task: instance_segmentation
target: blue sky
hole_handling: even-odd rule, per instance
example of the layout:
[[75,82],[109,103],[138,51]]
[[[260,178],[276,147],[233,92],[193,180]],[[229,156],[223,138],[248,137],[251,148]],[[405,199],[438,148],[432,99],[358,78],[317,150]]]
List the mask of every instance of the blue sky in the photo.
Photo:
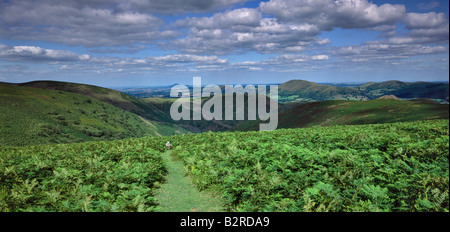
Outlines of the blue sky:
[[192,84],[192,76],[201,76],[204,84],[280,83],[293,79],[301,79],[316,82],[360,82],[394,80],[409,81],[447,81],[449,73],[449,39],[448,2],[431,0],[400,1],[332,0],[270,0],[262,1],[240,0],[136,0],[123,1],[113,0],[74,1],[46,0],[29,1],[25,0],[6,1],[0,0],[0,82],[24,82],[36,80],[57,80],[91,84],[110,87],[169,85],[175,83]]

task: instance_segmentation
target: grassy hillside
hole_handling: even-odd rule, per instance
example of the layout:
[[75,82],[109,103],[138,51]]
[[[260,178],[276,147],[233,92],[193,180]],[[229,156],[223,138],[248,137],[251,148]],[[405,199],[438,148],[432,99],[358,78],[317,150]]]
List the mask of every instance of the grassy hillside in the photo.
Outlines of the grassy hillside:
[[[140,116],[145,119],[160,122],[172,124],[184,128],[184,131],[189,132],[222,131],[227,130],[237,123],[236,121],[214,120],[210,121],[204,120],[189,120],[173,121],[170,115],[170,110],[171,104],[178,98],[159,98],[155,97],[149,98],[137,98],[122,92],[114,90],[96,86],[74,83],[50,81],[34,81],[18,85],[44,89],[52,89],[70,92],[88,96],[115,106],[124,110]],[[208,100],[210,98],[203,98],[202,103]],[[193,108],[191,104],[191,112]]]
[[[449,105],[444,105],[428,102],[430,101],[409,101],[390,99],[377,99],[368,101],[346,101],[340,100],[332,101],[314,102],[297,104],[290,109],[280,112],[278,128],[297,128],[317,126],[346,125],[377,124],[382,123],[438,119],[449,119]],[[249,130],[258,130],[259,121],[248,121],[238,125],[232,130],[238,130],[242,131]]]
[[193,183],[201,190],[210,190],[224,199],[226,211],[234,212],[239,211],[286,211],[297,212],[326,211],[336,212],[371,211],[416,212],[449,212],[449,120],[429,120],[428,121],[393,123],[370,125],[352,125],[279,130],[267,132],[239,132],[203,133],[165,137],[139,138],[114,141],[20,147],[0,147],[0,211],[154,211],[158,209],[156,190],[165,180],[167,163],[160,158],[165,151],[164,145],[167,140],[173,144],[171,155],[183,161],[184,171],[193,178]]
[[37,144],[75,142],[94,140],[111,140],[130,137],[170,135],[180,133],[186,133],[183,129],[173,125],[160,123],[148,120],[107,103],[95,99],[90,97],[58,90],[35,88],[4,84],[0,84],[0,146],[20,146]]
[[449,172],[448,165],[449,127],[448,120],[431,120],[427,121],[361,125],[322,127],[295,129],[284,129],[268,132],[236,132],[195,134],[190,136],[177,136],[170,139],[177,148],[178,155],[184,159],[186,171],[194,176],[194,182],[202,189],[215,188],[225,199],[230,211],[294,211],[330,211],[334,212],[351,211],[432,211],[449,212]]
[[47,89],[52,89],[75,93],[90,97],[102,101],[120,108],[124,110],[138,115],[146,119],[163,122],[171,122],[169,114],[160,110],[154,105],[132,96],[118,91],[101,87],[90,85],[74,83],[51,81],[35,81],[31,82],[25,83],[18,85],[23,86]]

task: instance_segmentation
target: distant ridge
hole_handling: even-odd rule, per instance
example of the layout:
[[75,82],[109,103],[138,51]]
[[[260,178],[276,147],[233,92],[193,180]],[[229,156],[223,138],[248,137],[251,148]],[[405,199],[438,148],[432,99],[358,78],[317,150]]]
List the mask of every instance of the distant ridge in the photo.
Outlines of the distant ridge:
[[303,80],[290,80],[280,85],[279,88],[280,102],[307,102],[314,101],[337,100],[371,100],[386,96],[393,95],[397,98],[402,99],[411,99],[418,98],[439,99],[441,102],[448,103],[449,97],[449,83],[423,82],[424,81],[414,82],[404,82],[396,80],[381,82],[370,82],[363,84],[350,87],[341,87],[324,84],[319,84]]
[[297,99],[303,99],[306,101],[311,100],[315,101],[332,100],[368,100],[369,98],[364,94],[360,91],[356,89],[348,87],[339,87],[330,85],[320,84],[303,80],[292,80],[279,85],[279,95],[283,97],[284,96],[297,95]]

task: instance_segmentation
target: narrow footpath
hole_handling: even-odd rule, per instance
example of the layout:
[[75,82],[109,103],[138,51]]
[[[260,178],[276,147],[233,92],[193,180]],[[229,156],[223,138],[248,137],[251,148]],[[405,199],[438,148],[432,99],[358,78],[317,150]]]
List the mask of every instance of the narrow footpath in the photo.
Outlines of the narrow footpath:
[[161,155],[165,161],[168,172],[165,183],[156,192],[155,196],[159,205],[158,212],[219,212],[223,210],[223,203],[221,197],[214,197],[209,193],[205,191],[199,191],[194,185],[189,177],[185,175],[184,169],[182,161],[171,155],[172,151],[167,151]]

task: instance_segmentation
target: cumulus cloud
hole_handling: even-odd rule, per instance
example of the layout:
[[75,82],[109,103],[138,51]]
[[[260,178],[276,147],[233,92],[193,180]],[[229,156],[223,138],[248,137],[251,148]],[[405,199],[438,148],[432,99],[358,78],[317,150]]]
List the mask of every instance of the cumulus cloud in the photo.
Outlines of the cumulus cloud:
[[402,21],[408,30],[406,33],[398,35],[388,39],[387,43],[396,44],[417,44],[448,43],[449,39],[449,22],[445,14],[441,13],[430,12],[428,13],[407,13]]
[[[94,47],[131,46],[138,44],[155,44],[161,40],[174,39],[182,34],[178,31],[165,28],[165,21],[154,14],[172,14],[210,12],[238,4],[249,0],[154,0],[150,1],[144,0],[130,0],[126,1],[112,0],[97,0],[93,1],[81,0],[68,1],[52,0],[42,0],[30,1],[19,0],[15,1],[0,1],[0,32],[2,38],[24,40],[40,40],[77,46]],[[222,26],[229,26],[242,21],[239,17],[239,12],[235,11],[229,14],[218,15],[214,20],[229,23]],[[243,14],[247,13],[242,9]]]
[[275,18],[263,18],[261,12],[256,9],[242,8],[215,14],[210,17],[197,17],[180,20],[174,23],[174,27],[189,27],[188,36],[169,42],[172,47],[188,53],[203,54],[214,54],[221,55],[235,52],[256,51],[260,53],[268,53],[279,52],[294,53],[303,52],[306,46],[316,40],[316,36],[321,32],[315,25],[309,24],[285,24],[281,23]]
[[[398,63],[412,57],[448,53],[448,20],[446,14],[433,12],[421,13],[407,12],[404,5],[372,3],[368,0],[269,0],[260,2],[258,7],[250,8],[240,5],[248,0],[130,0],[126,1],[112,0],[76,0],[72,1],[50,0],[38,0],[32,1],[16,0],[12,1],[0,1],[0,38],[7,40],[32,40],[87,47],[87,51],[100,55],[96,56],[67,51],[50,49],[33,46],[14,46],[0,45],[0,59],[10,61],[44,62],[58,64],[55,70],[64,71],[110,72],[185,71],[243,70],[258,71],[274,70],[280,72],[325,68],[335,64],[341,66],[373,62],[378,64],[384,62]],[[379,31],[379,37],[351,46],[339,47],[342,37],[335,38],[333,33],[322,33],[336,29],[362,29],[349,32],[363,33],[367,30]],[[232,62],[220,56],[227,55],[244,55],[247,53],[272,54],[271,58],[255,61]],[[163,55],[145,57],[146,50],[154,50]],[[436,1],[421,5],[423,9],[436,7]],[[115,57],[104,55],[108,53],[123,53]]]
[[444,13],[439,13],[432,12],[428,13],[407,13],[405,16],[403,21],[408,29],[416,29],[431,28],[435,28],[446,24],[448,21]]
[[189,18],[176,22],[175,25],[182,26],[190,26],[203,29],[210,28],[238,27],[241,26],[250,26],[248,27],[258,26],[263,14],[256,9],[248,8],[241,8],[221,13],[217,13],[210,17],[201,17]]
[[12,1],[11,3],[3,2],[0,6],[0,32],[3,38],[26,40],[40,40],[78,46],[81,45],[86,47],[128,45],[138,43],[151,43],[158,39],[169,38],[177,33],[170,32],[161,33],[160,28],[164,23],[163,20],[150,14],[129,11],[127,12],[117,12],[113,9],[107,8],[76,7],[72,5],[67,1]]
[[15,46],[11,47],[4,45],[0,45],[0,59],[6,60],[23,61],[41,62],[54,61],[68,62],[71,61],[86,61],[90,59],[90,56],[86,54],[82,54],[80,55],[73,52],[61,50],[44,49],[44,48],[33,46]]
[[399,5],[385,4],[378,6],[365,0],[340,0],[336,1],[332,0],[269,0],[271,1],[261,3],[260,7],[263,12],[274,15],[277,18],[284,22],[307,23],[316,25],[322,30],[331,30],[336,27],[345,28],[366,28],[375,27],[383,25],[392,25],[399,21],[404,15],[406,11],[404,5]]

